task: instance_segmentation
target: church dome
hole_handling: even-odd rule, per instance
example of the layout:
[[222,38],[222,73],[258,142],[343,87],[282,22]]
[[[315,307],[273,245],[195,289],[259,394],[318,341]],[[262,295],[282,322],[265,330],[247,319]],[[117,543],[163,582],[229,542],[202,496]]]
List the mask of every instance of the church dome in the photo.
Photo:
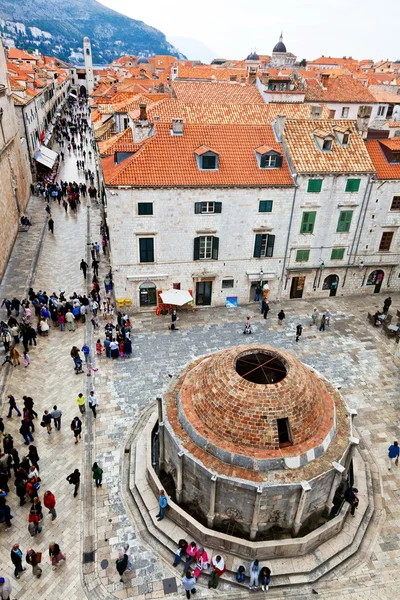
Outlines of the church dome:
[[143,56],[142,56],[138,59],[137,63],[138,65],[141,64],[148,64],[148,62],[149,62],[147,58]]
[[283,37],[282,32],[279,39],[279,42],[275,45],[273,49],[273,53],[277,52],[278,53],[285,53],[287,52],[285,44],[283,42]]
[[259,57],[257,53],[256,52],[252,52],[247,56],[246,60],[258,61],[259,59]]

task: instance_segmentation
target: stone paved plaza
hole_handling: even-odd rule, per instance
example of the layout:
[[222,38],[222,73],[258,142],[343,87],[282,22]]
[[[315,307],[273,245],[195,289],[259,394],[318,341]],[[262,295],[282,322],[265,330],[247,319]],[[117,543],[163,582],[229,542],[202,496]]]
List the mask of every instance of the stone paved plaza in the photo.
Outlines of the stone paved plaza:
[[[393,362],[394,343],[368,323],[365,316],[383,305],[383,296],[332,298],[316,303],[320,310],[330,309],[333,314],[330,329],[323,333],[310,326],[311,301],[294,301],[285,305],[286,321],[284,328],[278,326],[276,315],[281,306],[272,302],[268,321],[263,321],[255,305],[235,309],[213,308],[180,314],[179,331],[168,331],[169,318],[147,313],[133,316],[133,354],[131,359],[112,360],[100,357],[95,377],[75,376],[69,352],[72,345],[82,346],[85,339],[93,343],[92,327],[80,324],[74,333],[51,328],[48,338],[41,338],[32,350],[30,367],[1,368],[2,415],[21,455],[24,447],[17,418],[7,419],[6,396],[12,392],[21,408],[23,394],[33,396],[38,414],[57,403],[63,412],[62,430],[48,435],[36,420],[35,440],[40,456],[41,493],[49,488],[56,495],[58,518],[52,523],[45,510],[42,534],[32,539],[28,532],[29,503],[20,509],[12,481],[8,498],[14,518],[9,532],[0,526],[0,574],[9,576],[13,587],[12,597],[21,600],[137,598],[141,600],[164,597],[161,579],[180,574],[164,561],[143,535],[133,507],[121,493],[121,468],[125,446],[143,410],[165,391],[173,375],[196,357],[242,343],[244,318],[249,314],[254,322],[250,344],[265,343],[287,350],[331,380],[340,390],[349,406],[358,410],[355,424],[363,447],[369,448],[382,477],[386,515],[367,532],[366,541],[358,558],[352,559],[313,587],[321,597],[330,598],[390,600],[398,597],[400,573],[400,469],[387,472],[387,446],[398,437],[398,369]],[[78,267],[82,256],[89,262],[87,243],[99,241],[100,209],[92,202],[84,199],[76,215],[64,214],[64,209],[54,202],[55,235],[49,234],[45,226],[44,201],[32,197],[28,212],[35,222],[29,233],[20,233],[0,293],[4,296],[23,295],[28,285],[51,292],[60,290],[83,292],[86,284]],[[43,578],[34,580],[30,568],[16,581],[10,559],[10,549],[18,541],[24,553],[30,547],[44,552]],[[97,420],[86,412],[82,443],[75,445],[69,424],[77,413],[76,398],[80,391],[87,395],[93,386],[100,402]],[[118,550],[129,542],[133,566],[126,584],[121,584],[114,565]],[[67,555],[67,562],[53,572],[48,559],[47,547],[50,541],[56,541]],[[248,597],[248,593],[224,583],[217,592],[199,586],[199,596]],[[311,598],[311,588],[273,590],[273,577],[269,597]],[[80,494],[75,499],[66,478],[76,467],[83,473]],[[75,168],[76,157],[72,156],[62,166],[59,178],[81,180]],[[103,487],[95,489],[90,469],[94,459],[104,468]],[[299,343],[295,343],[295,326],[303,322],[304,330]],[[94,560],[83,565],[83,553],[95,551]],[[392,313],[400,306],[400,295],[393,295]],[[105,274],[109,265],[102,256],[101,275]],[[178,593],[169,598],[184,598],[183,588],[178,585]],[[106,569],[101,566],[102,560],[109,561]],[[1,308],[1,319],[7,314]]]

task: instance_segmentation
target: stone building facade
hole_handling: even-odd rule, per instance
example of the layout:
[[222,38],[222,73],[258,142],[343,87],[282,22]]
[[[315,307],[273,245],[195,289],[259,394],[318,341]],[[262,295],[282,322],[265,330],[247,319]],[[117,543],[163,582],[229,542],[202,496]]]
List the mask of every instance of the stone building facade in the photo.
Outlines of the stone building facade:
[[0,278],[3,275],[17,234],[20,215],[25,211],[29,198],[31,178],[26,140],[20,133],[14,107],[12,95],[8,79],[4,49],[0,37],[0,185],[1,189],[0,200],[0,213],[2,217],[2,226],[0,230]]

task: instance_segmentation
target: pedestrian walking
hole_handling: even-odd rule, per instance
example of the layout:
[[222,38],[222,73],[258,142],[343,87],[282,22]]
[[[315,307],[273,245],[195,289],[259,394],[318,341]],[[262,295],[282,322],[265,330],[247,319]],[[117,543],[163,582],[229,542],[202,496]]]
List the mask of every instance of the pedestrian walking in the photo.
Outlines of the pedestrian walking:
[[5,499],[6,491],[2,489],[2,496],[0,496],[0,522],[5,522],[6,526],[5,531],[8,531],[11,527],[12,525],[10,520],[14,518],[11,513],[11,509],[10,508],[6,503],[6,497]]
[[265,592],[269,590],[271,571],[268,566],[264,566],[261,568],[259,580],[261,584],[261,590]]
[[28,353],[29,352],[23,352],[23,354],[24,364],[25,368],[29,367],[30,363],[30,357]]
[[67,322],[68,330],[71,331],[75,331],[75,317],[71,311],[69,309],[65,315],[65,321]]
[[98,406],[98,400],[94,393],[93,389],[90,393],[89,398],[89,406],[91,409],[93,413],[94,418],[96,418],[96,409]]
[[344,494],[344,498],[351,506],[351,514],[354,518],[355,514],[355,509],[358,508],[359,500],[357,496],[355,495],[358,493],[358,489],[354,487],[348,487],[345,492]]
[[92,266],[93,272],[96,277],[98,277],[98,272],[99,262],[94,258],[92,262]]
[[85,280],[86,278],[86,274],[88,266],[84,259],[82,259],[80,265],[80,270],[82,270]]
[[261,306],[261,312],[263,316],[264,319],[267,319],[268,313],[270,309],[268,302],[265,298],[263,298]]
[[320,314],[317,308],[318,307],[314,307],[311,317],[312,322],[311,325],[318,325],[319,321]]
[[125,583],[126,579],[124,576],[125,571],[127,570],[129,558],[127,554],[120,551],[118,559],[116,561],[116,569],[120,576],[120,582]]
[[75,443],[76,445],[81,438],[82,424],[81,420],[77,417],[75,417],[71,423],[70,427],[74,434],[75,439]]
[[9,409],[8,413],[7,418],[11,418],[12,416],[12,411],[14,410],[16,411],[18,416],[21,417],[21,413],[17,406],[15,398],[13,395],[9,394],[8,397]]
[[330,320],[332,316],[332,313],[328,310],[325,314],[325,326],[328,327],[329,327],[330,323]]
[[40,471],[39,466],[40,457],[39,457],[36,446],[30,444],[28,453],[28,457],[33,466],[38,472]]
[[51,416],[48,411],[49,410],[45,410],[43,415],[42,417],[41,426],[46,428],[49,435],[50,434],[51,434],[52,429],[51,424]]
[[395,465],[398,466],[400,452],[400,448],[397,441],[394,441],[392,445],[389,446],[388,451],[388,469],[391,470],[393,460],[395,461]]
[[392,303],[391,297],[389,297],[384,300],[383,312],[386,313],[384,314],[388,313],[390,307]]
[[285,314],[283,310],[282,308],[278,314],[278,324],[282,326],[284,325]]
[[190,569],[188,569],[185,573],[185,575],[182,580],[182,583],[186,593],[186,599],[190,600],[191,596],[191,594],[195,594],[197,590],[196,589],[196,579],[193,575]]
[[243,334],[252,334],[251,326],[250,321],[250,316],[247,316],[245,321]]
[[80,484],[80,473],[78,469],[75,469],[75,471],[69,475],[66,479],[71,485],[74,485],[74,497],[76,497],[78,493],[78,491]]
[[50,414],[54,422],[55,428],[56,430],[60,431],[61,427],[61,421],[62,411],[56,407],[58,406],[54,404],[53,409],[53,410]]
[[55,507],[56,505],[56,500],[54,495],[50,490],[46,490],[44,494],[43,499],[44,506],[48,509],[50,515],[51,513],[53,522],[56,519],[57,515]]
[[259,582],[260,566],[258,559],[256,559],[251,563],[249,575],[250,574],[249,590],[256,590],[258,587]]
[[15,543],[12,548],[10,553],[11,557],[11,560],[14,566],[14,575],[16,579],[19,579],[20,577],[19,573],[24,571],[27,569],[26,568],[22,566],[23,553],[22,552],[18,543]]
[[217,589],[219,583],[219,579],[225,571],[225,565],[224,560],[220,555],[216,555],[218,556],[213,557],[211,563],[211,573],[210,578],[208,584],[208,588],[211,589],[212,588]]
[[60,548],[59,545],[52,541],[49,545],[49,555],[51,562],[53,570],[55,570],[59,564],[66,560],[66,555],[62,553]]
[[39,565],[41,562],[42,557],[42,553],[40,552],[36,552],[31,548],[30,547],[27,551],[26,558],[26,562],[32,566],[32,572],[35,577],[40,578],[42,574],[42,570]]
[[80,413],[83,414],[86,412],[85,405],[86,399],[81,392],[78,395],[77,402]]
[[9,578],[5,576],[1,576],[0,579],[0,598],[4,600],[11,600],[12,587]]
[[301,324],[298,324],[296,328],[296,342],[298,342],[302,334],[303,328]]
[[21,356],[19,352],[15,347],[16,346],[10,346],[10,357],[12,361],[13,366],[15,367],[18,365],[20,365],[20,356]]
[[48,221],[48,229],[53,235],[54,233],[54,221],[50,215],[50,217]]
[[101,487],[102,485],[102,480],[103,470],[98,466],[97,462],[94,462],[92,468],[93,478],[95,481],[96,487]]
[[326,317],[324,313],[321,318],[320,327],[319,326],[319,331],[325,331],[326,321]]
[[21,426],[19,430],[24,439],[25,445],[29,445],[29,443],[35,441],[31,432],[32,424],[28,423],[24,420],[21,421]]
[[168,504],[168,500],[163,489],[161,489],[159,493],[159,512],[157,515],[157,520],[161,520],[164,518],[166,509]]

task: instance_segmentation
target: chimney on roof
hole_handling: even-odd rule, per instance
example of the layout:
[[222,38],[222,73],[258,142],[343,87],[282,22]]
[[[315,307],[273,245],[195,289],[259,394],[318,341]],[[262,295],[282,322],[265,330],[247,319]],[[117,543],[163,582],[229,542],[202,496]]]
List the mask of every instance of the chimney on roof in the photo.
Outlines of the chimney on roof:
[[275,134],[278,141],[281,142],[283,136],[286,116],[284,115],[278,115],[274,121],[272,123]]
[[172,125],[171,134],[177,136],[183,136],[183,119],[172,119]]
[[142,121],[147,121],[147,115],[146,104],[144,103],[140,103],[139,105],[140,111],[139,120]]

